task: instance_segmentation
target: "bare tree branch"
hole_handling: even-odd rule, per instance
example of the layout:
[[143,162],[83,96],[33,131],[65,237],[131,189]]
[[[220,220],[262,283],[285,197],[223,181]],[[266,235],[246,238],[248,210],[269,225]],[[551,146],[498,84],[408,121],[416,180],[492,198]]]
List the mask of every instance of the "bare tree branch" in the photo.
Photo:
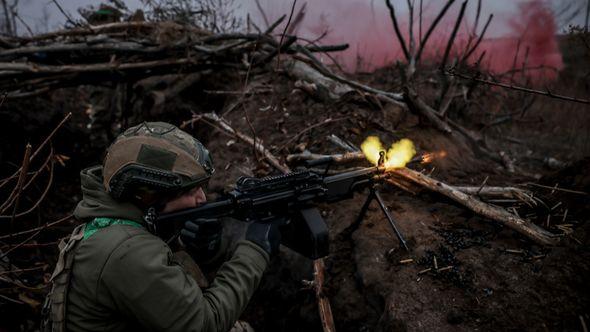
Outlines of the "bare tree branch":
[[490,15],[478,39],[474,45],[471,48],[464,56],[461,60],[460,62],[465,62],[473,53],[477,48],[483,39],[488,27],[491,22],[493,18],[493,14],[490,14]]
[[459,14],[456,21],[452,32],[449,38],[443,57],[441,64],[441,68],[445,68],[449,54],[454,43],[455,38],[463,17],[466,7],[468,0],[466,0],[462,3]]
[[14,36],[14,33],[12,23],[11,25],[10,11],[8,7],[7,0],[0,0],[2,1],[1,3],[3,8],[5,19],[4,25],[5,24],[4,28],[9,36]]
[[77,26],[80,25],[76,23],[71,17],[63,8],[59,3],[57,0],[52,0],[52,1],[56,6],[61,13],[63,14],[67,21],[69,23],[73,26]]
[[422,33],[422,26],[423,8],[423,0],[420,0],[420,2],[419,7],[420,5],[419,12],[419,36],[418,40],[421,41],[423,36]]
[[413,22],[414,16],[414,0],[407,0],[408,7],[409,11],[409,16],[410,18],[408,30],[409,36],[409,53],[410,57],[409,64],[409,70],[411,74],[414,72],[415,68],[415,43],[413,30],[414,20]]
[[267,28],[271,25],[270,24],[267,16],[259,1],[260,0],[255,0],[255,3],[262,17]]
[[410,61],[410,55],[403,37],[401,34],[398,24],[395,12],[395,10],[390,0],[386,0],[386,4],[389,10],[395,33],[402,48],[405,57],[408,62]]
[[421,56],[425,48],[425,46],[429,38],[442,18],[446,13],[450,7],[455,1],[456,0],[449,0],[441,10],[435,19],[432,23],[424,36],[424,37],[420,42],[419,48],[416,57],[416,62],[420,62]]
[[544,91],[523,87],[517,86],[511,84],[501,83],[475,77],[472,77],[458,72],[453,69],[444,71],[451,76],[456,76],[464,79],[471,80],[481,83],[496,86],[502,87],[508,89],[529,93],[536,94],[556,99],[585,104],[590,104],[590,100],[571,97],[563,95],[555,94],[548,90]]

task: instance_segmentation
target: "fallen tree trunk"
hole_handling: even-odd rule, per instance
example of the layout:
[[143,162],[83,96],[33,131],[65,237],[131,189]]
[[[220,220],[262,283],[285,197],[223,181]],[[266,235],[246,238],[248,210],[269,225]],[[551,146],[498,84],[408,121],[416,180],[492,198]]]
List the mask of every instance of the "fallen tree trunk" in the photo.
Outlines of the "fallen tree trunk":
[[308,50],[304,48],[298,48],[306,57],[302,57],[296,54],[292,57],[295,59],[304,62],[312,67],[322,75],[327,78],[343,84],[345,84],[355,89],[378,96],[380,100],[386,101],[402,107],[406,107],[405,102],[404,104],[402,94],[383,91],[360,83],[352,80],[347,79],[332,72],[328,69]]
[[393,173],[413,182],[428,189],[444,195],[461,204],[476,213],[501,223],[541,245],[556,245],[561,238],[557,235],[552,233],[501,208],[481,201],[476,198],[440,181],[431,178],[419,172],[407,168],[393,169]]
[[348,93],[354,92],[354,90],[348,86],[339,82],[333,80],[325,76],[304,62],[290,58],[283,62],[283,67],[288,74],[298,80],[311,84],[311,91],[308,91],[323,100],[327,101],[334,100],[338,100]]

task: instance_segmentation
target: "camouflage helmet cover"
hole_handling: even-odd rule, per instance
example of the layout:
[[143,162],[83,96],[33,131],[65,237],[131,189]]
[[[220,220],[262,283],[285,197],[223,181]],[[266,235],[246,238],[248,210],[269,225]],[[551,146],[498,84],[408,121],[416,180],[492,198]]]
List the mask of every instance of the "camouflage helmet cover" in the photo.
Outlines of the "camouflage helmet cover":
[[139,125],[129,128],[114,141],[109,148],[103,164],[103,176],[105,189],[116,199],[124,199],[140,188],[147,188],[153,191],[178,191],[206,183],[214,172],[213,164],[207,149],[196,139],[172,124],[161,122],[145,122]]

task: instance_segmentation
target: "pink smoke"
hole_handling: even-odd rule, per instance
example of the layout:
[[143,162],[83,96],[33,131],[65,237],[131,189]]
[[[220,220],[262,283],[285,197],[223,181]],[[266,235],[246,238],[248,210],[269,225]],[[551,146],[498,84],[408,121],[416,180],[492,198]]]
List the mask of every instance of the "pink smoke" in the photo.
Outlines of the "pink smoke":
[[[347,71],[370,71],[380,67],[390,65],[396,61],[405,61],[400,45],[395,36],[389,13],[383,1],[362,2],[351,0],[321,0],[307,3],[306,15],[297,32],[301,36],[314,40],[328,29],[329,33],[319,42],[323,44],[349,43],[350,49],[333,55]],[[475,62],[484,50],[486,54],[483,63],[484,68],[495,73],[502,73],[512,70],[514,63],[519,69],[525,61],[527,68],[547,67],[543,69],[532,69],[527,71],[527,75],[552,79],[563,65],[561,55],[556,38],[557,28],[553,13],[546,2],[540,0],[519,3],[518,10],[513,13],[496,13],[487,33],[485,38],[476,52],[469,57],[468,62]],[[439,63],[460,8],[458,0],[447,13],[429,40],[422,57],[425,62]],[[459,29],[451,53],[453,57],[462,56],[473,29],[476,8],[468,8]],[[270,21],[289,11],[292,1],[260,0]],[[422,35],[443,6],[441,1],[424,1]],[[405,39],[408,40],[409,18],[406,1],[392,1],[396,9],[399,24]],[[419,25],[418,7],[414,14],[414,37],[418,46]],[[479,34],[487,19],[487,13],[482,11],[477,31]],[[249,8],[258,22],[263,21],[256,16],[257,8]],[[326,56],[322,56],[323,61],[330,62]],[[514,61],[520,39],[518,54]],[[298,1],[297,8],[304,4]]]
[[487,39],[483,44],[480,51],[485,49],[488,54],[487,59],[487,66],[495,72],[504,72],[512,69],[514,65],[518,68],[525,67],[527,75],[534,78],[555,79],[558,71],[564,66],[556,37],[557,28],[553,13],[543,1],[533,1],[519,5],[519,11],[515,16],[508,18],[507,23],[511,29],[511,35],[497,39]]

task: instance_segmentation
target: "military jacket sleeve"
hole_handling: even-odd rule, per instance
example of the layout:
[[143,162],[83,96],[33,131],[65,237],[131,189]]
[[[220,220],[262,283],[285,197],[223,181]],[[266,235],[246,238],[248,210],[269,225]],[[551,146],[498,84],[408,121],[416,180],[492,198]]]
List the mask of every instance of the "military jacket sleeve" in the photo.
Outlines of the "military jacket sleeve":
[[231,259],[222,265],[210,287],[204,290],[200,289],[196,283],[179,265],[174,262],[172,253],[165,243],[150,234],[132,236],[117,247],[104,266],[98,287],[105,300],[130,319],[137,320],[149,330],[162,331],[211,331],[228,332],[239,317],[260,281],[269,260],[268,254],[256,245],[248,241],[241,241]]

